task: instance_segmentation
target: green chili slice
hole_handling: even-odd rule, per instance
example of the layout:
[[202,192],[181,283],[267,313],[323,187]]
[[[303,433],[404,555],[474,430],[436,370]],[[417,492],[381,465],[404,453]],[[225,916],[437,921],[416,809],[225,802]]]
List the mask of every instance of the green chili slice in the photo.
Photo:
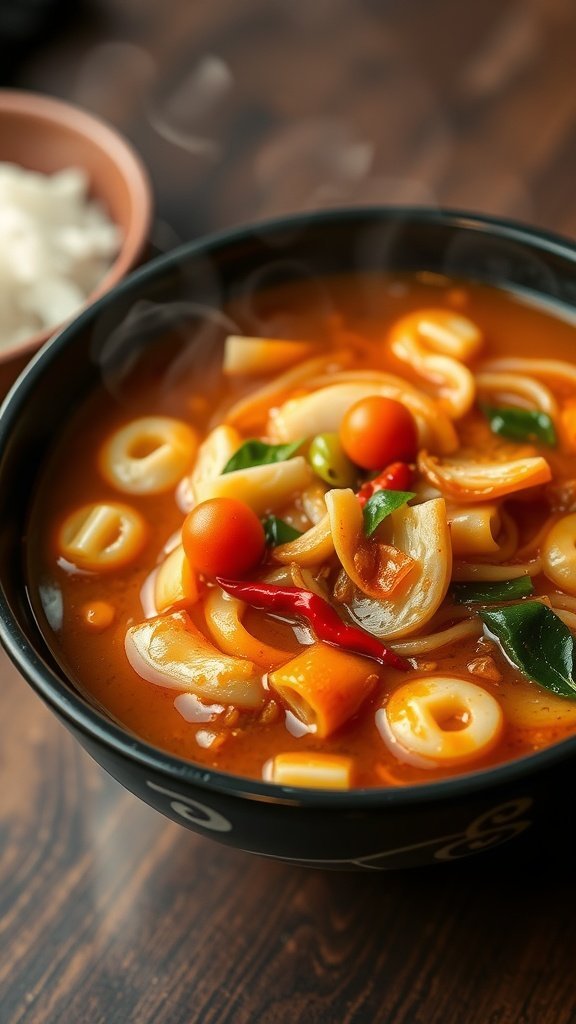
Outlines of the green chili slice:
[[500,408],[483,405],[481,409],[487,418],[493,433],[517,441],[531,441],[554,447],[557,442],[556,433],[552,419],[547,413],[536,410],[528,410],[512,407]]

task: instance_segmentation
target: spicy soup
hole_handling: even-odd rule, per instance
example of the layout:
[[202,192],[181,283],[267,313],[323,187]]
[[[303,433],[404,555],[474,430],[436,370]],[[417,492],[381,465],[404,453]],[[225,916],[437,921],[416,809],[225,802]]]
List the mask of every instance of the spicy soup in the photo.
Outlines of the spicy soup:
[[43,475],[29,525],[29,578],[33,603],[56,656],[80,689],[125,728],[162,749],[221,770],[291,785],[337,788],[406,785],[487,767],[545,747],[576,731],[576,686],[573,675],[573,633],[576,629],[576,404],[575,327],[566,319],[497,289],[426,274],[370,274],[329,279],[331,304],[319,305],[317,284],[289,283],[259,296],[267,338],[246,336],[253,322],[241,297],[225,311],[237,329],[187,371],[185,360],[169,373],[170,344],[159,345],[127,395],[94,394],[73,417]]

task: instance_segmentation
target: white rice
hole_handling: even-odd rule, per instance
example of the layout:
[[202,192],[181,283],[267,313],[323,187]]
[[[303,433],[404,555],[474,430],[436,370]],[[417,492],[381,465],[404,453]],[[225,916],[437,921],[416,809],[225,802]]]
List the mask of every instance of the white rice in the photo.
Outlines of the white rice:
[[119,228],[108,218],[99,203],[88,199],[88,178],[81,169],[70,167],[51,175],[33,172],[12,164],[0,162],[0,350],[24,340],[41,330],[54,328],[77,313],[103,277],[119,250],[121,235]]

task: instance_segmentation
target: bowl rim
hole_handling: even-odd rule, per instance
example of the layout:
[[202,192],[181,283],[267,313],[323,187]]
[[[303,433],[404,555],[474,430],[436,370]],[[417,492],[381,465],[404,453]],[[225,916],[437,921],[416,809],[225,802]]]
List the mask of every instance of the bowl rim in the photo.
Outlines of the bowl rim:
[[[72,728],[113,753],[153,773],[202,790],[255,801],[320,809],[342,809],[353,811],[391,806],[400,808],[417,803],[432,803],[495,788],[521,780],[576,753],[576,734],[543,749],[508,762],[438,780],[400,787],[376,787],[338,791],[289,787],[219,771],[161,750],[109,719],[76,690],[68,689],[62,678],[45,663],[20,628],[11,611],[0,576],[0,643],[25,680]],[[560,235],[509,219],[450,208],[372,205],[296,213],[235,226],[183,244],[134,271],[63,327],[36,355],[20,375],[0,407],[0,459],[13,424],[28,401],[28,395],[54,354],[66,348],[104,309],[137,287],[198,255],[206,255],[222,247],[316,224],[351,220],[415,222],[463,227],[540,249],[563,257],[576,266],[576,243]]]
[[[153,204],[153,191],[150,175],[139,153],[123,133],[105,120],[78,105],[58,98],[31,91],[12,89],[0,89],[0,117],[14,115],[41,120],[56,127],[66,127],[78,136],[86,139],[107,155],[120,171],[132,198],[132,209],[138,211],[138,217],[132,220],[128,230],[122,238],[118,253],[95,288],[85,298],[80,313],[124,277],[140,256],[150,234]],[[75,317],[52,328],[39,330],[22,341],[0,348],[0,366],[32,352],[74,321]]]

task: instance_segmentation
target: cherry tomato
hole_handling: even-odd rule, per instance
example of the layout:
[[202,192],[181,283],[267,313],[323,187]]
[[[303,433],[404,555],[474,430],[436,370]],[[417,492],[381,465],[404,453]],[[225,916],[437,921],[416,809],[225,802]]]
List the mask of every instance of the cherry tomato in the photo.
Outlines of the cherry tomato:
[[418,447],[418,436],[416,423],[411,413],[400,402],[381,396],[374,395],[360,400],[350,407],[344,415],[340,428],[340,438],[342,446],[349,458],[360,467],[370,470],[378,469],[395,461],[411,462],[415,459]]
[[245,503],[235,498],[219,497],[203,501],[187,515],[182,528],[182,541],[186,555],[193,568],[207,576],[237,577],[256,566],[262,557],[265,546],[265,538],[263,526],[254,511]]

